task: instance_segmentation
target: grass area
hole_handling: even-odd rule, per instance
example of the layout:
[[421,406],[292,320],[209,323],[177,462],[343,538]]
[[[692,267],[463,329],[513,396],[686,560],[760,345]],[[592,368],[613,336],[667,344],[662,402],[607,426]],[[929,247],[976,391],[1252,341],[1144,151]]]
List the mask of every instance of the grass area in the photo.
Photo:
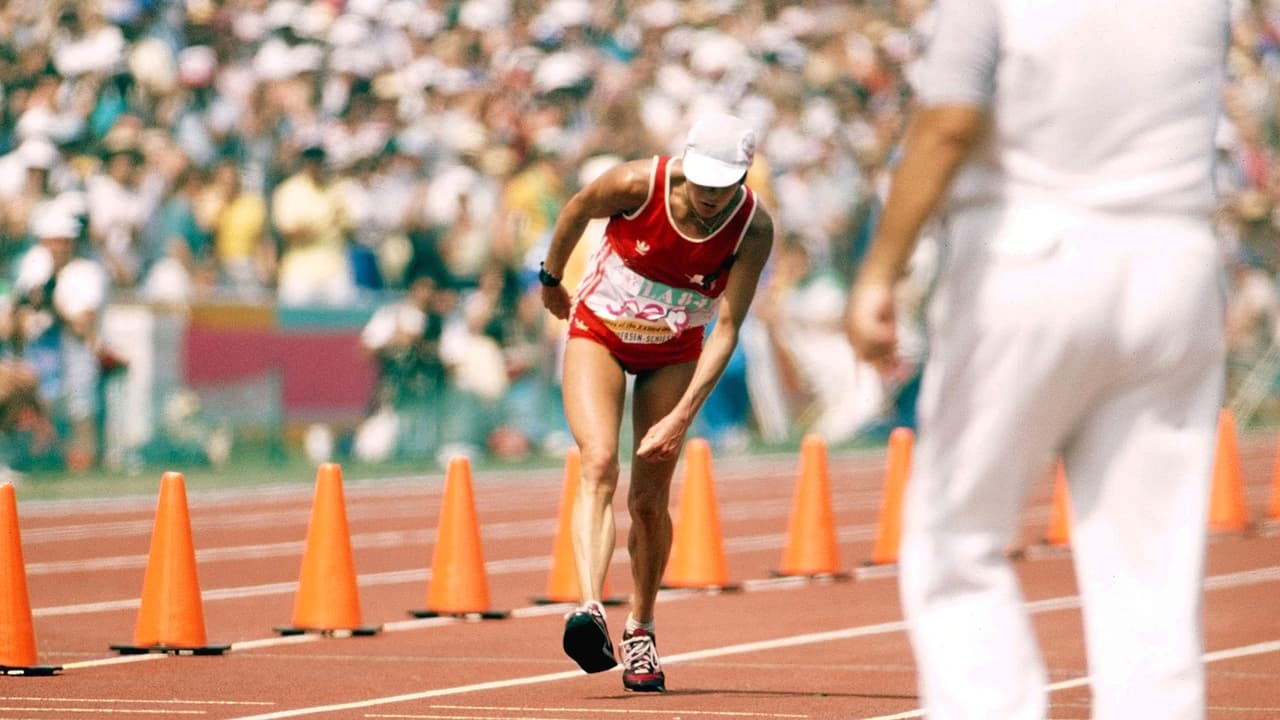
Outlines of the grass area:
[[[264,443],[238,443],[228,462],[218,468],[207,464],[185,465],[180,462],[116,469],[101,468],[77,474],[62,470],[41,470],[22,475],[13,482],[18,500],[79,500],[151,495],[157,492],[164,471],[182,472],[188,492],[287,485],[309,486],[315,483],[316,465],[298,449],[282,450]],[[376,464],[362,464],[346,458],[335,458],[342,465],[344,480],[353,481],[411,477],[442,477],[447,468],[434,460],[401,460]],[[524,471],[563,468],[563,458],[535,453],[517,461],[478,456],[472,460],[473,471],[519,474]],[[724,455],[783,454],[800,452],[801,437],[778,443],[753,442],[750,447]],[[833,450],[860,449],[884,446],[884,437],[869,435],[829,448]]]
[[[239,450],[226,465],[216,468],[210,465],[188,466],[178,462],[170,466],[147,466],[116,469],[100,468],[80,473],[72,473],[64,469],[42,469],[25,474],[14,484],[18,500],[91,499],[153,494],[158,491],[161,476],[167,471],[182,472],[188,491],[260,486],[293,482],[314,481],[314,470],[307,470],[305,458],[270,458],[267,453],[251,449],[243,452]],[[310,479],[303,474],[310,472]]]
[[[315,482],[317,465],[300,453],[281,454],[268,452],[262,448],[238,449],[226,464],[216,467],[209,465],[184,466],[179,463],[112,470],[104,468],[76,474],[61,470],[45,470],[23,475],[14,483],[18,500],[94,499],[152,494],[158,491],[161,476],[167,471],[182,472],[188,492],[287,485],[309,486]],[[342,465],[344,481],[411,476],[443,475],[445,468],[435,461],[397,461],[371,465],[336,459]],[[536,467],[558,467],[562,460],[544,457],[511,462],[478,459],[472,463],[475,470],[508,469],[515,471]]]

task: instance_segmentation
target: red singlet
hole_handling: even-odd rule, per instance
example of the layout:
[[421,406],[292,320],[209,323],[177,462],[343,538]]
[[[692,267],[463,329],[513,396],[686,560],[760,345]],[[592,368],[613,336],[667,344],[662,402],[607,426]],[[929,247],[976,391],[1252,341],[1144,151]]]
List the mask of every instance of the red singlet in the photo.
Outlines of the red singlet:
[[756,195],[745,184],[726,220],[707,238],[692,238],[679,231],[672,220],[668,199],[670,191],[669,157],[656,156],[645,203],[634,212],[614,215],[606,225],[604,241],[590,261],[574,302],[568,336],[581,337],[603,344],[629,373],[697,360],[701,351],[705,326],[716,316],[717,299],[724,291],[729,270],[756,209]]

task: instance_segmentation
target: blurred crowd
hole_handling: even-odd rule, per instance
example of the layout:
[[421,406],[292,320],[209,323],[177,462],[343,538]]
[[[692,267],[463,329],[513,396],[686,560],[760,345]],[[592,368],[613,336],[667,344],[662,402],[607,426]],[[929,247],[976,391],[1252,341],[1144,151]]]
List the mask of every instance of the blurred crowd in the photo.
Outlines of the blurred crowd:
[[[611,163],[661,153],[677,154],[692,117],[707,109],[729,109],[756,124],[762,140],[751,180],[777,218],[780,240],[740,350],[695,431],[724,446],[790,438],[812,430],[840,443],[877,426],[910,422],[913,363],[886,377],[858,364],[842,337],[846,286],[873,225],[908,105],[912,64],[929,36],[929,0],[651,0],[600,2],[583,0],[6,0],[0,6],[0,275],[4,299],[0,414],[6,446],[48,447],[72,467],[90,467],[102,453],[91,427],[101,421],[100,394],[91,389],[120,368],[120,358],[95,329],[106,303],[124,299],[181,307],[208,297],[304,306],[380,302],[361,339],[383,373],[367,417],[350,438],[349,452],[364,460],[425,456],[461,450],[513,456],[565,447],[556,372],[561,328],[541,309],[534,272],[559,209],[569,195]],[[1222,155],[1220,224],[1233,287],[1251,287],[1233,308],[1232,347],[1240,356],[1265,353],[1280,326],[1275,277],[1280,265],[1280,4],[1273,0],[1237,1],[1226,115],[1217,142]],[[903,291],[918,303],[934,260],[925,244],[917,282]]]

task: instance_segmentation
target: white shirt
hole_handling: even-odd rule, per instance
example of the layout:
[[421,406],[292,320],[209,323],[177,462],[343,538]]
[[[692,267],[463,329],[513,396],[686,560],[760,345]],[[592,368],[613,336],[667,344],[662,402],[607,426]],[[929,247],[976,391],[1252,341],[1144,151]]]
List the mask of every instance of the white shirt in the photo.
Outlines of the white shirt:
[[952,202],[969,202],[1028,196],[1095,210],[1207,213],[1214,207],[1212,145],[1219,112],[1229,19],[1227,0],[938,0],[935,34],[915,76],[918,96],[925,105],[970,105],[988,108],[992,123],[987,136],[953,183]]
[[426,314],[419,308],[406,300],[379,307],[363,327],[361,335],[361,342],[367,348],[374,351],[386,348],[399,334],[407,334],[421,336],[426,326]]

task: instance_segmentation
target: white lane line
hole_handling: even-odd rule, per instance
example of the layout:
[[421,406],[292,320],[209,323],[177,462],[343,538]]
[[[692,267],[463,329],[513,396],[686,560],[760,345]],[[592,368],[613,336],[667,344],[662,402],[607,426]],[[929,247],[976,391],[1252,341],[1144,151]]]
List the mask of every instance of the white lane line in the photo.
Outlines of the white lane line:
[[[34,528],[23,533],[24,545],[150,534],[154,530],[155,519],[136,519],[124,521],[58,527]],[[193,527],[203,531],[272,527],[305,527],[309,520],[309,513],[289,514],[278,511],[242,514],[233,518],[213,519],[193,518]],[[555,529],[555,518],[548,517],[527,520],[487,523],[484,527],[485,535],[499,539],[550,535]],[[347,510],[347,518],[352,524],[366,519],[374,519],[384,522],[393,519],[423,519],[427,514],[410,508],[402,503],[392,507],[388,505],[372,508],[356,506]],[[434,537],[435,527],[425,529],[404,531],[408,533],[421,533],[424,539]],[[370,537],[377,537],[380,533],[365,533]]]
[[481,715],[469,714],[465,715],[449,714],[365,714],[364,718],[401,718],[411,720],[577,720],[569,717],[515,715]]
[[876,624],[852,627],[829,631],[808,633],[769,640],[751,642],[693,651],[661,658],[664,665],[670,665],[699,660],[758,651],[779,649],[824,642],[891,633],[905,630],[906,626],[904,621],[892,621]]
[[269,706],[277,703],[264,701],[199,700],[169,699],[138,699],[116,698],[59,698],[39,697],[7,696],[3,698],[6,702],[22,702],[29,701],[33,702],[88,703],[121,704],[174,705],[249,706]]
[[[646,709],[612,709],[557,707],[543,708],[529,707],[443,705],[432,705],[431,709],[462,711],[493,711],[507,713],[520,712],[586,714],[592,716],[612,715],[617,716],[674,716],[676,720],[687,717],[732,718],[759,718],[785,720],[802,720],[812,716],[805,714],[741,712],[731,711],[707,711],[680,709],[674,710]],[[501,715],[460,715],[389,713],[365,713],[364,718],[419,720],[562,720],[546,715],[527,716]]]
[[[153,531],[154,521],[139,519],[96,524],[31,529],[24,532],[23,543],[29,546],[41,543],[148,534]],[[147,554],[134,554],[58,561],[30,562],[26,567],[28,576],[138,567],[146,566]],[[305,542],[297,540],[280,542],[197,550],[196,556],[200,563],[301,555]],[[363,548],[425,545],[435,540],[437,527],[351,534],[352,547]],[[486,540],[524,539],[553,536],[556,519],[548,517],[539,519],[486,523],[481,530]],[[767,500],[732,501],[724,504],[720,511],[722,520],[751,520],[781,518],[789,511],[788,500],[779,498]],[[233,519],[222,519],[200,523],[200,530],[282,526],[283,513],[273,511],[240,515]],[[376,518],[381,521],[396,517],[420,517],[422,513],[405,511],[402,503],[390,510],[383,507],[347,511],[350,523],[365,518]],[[835,499],[832,508],[834,512],[846,512],[862,507],[879,506],[879,490]],[[874,537],[875,525],[861,525],[842,529],[840,540],[860,540]],[[619,528],[624,529],[630,524],[625,516],[619,519]],[[303,525],[305,516],[295,522],[290,524]]]
[[[741,711],[716,711],[677,709],[673,710],[651,709],[587,708],[557,707],[542,708],[524,707],[453,705],[436,704],[431,706],[432,709],[455,710],[473,710],[526,712],[533,711],[581,713],[595,715],[630,715],[634,714],[696,716],[702,717],[765,718],[806,718],[811,716],[805,714],[774,713],[770,712],[764,713]],[[366,714],[366,717],[378,718],[385,717],[398,717],[393,715]]]
[[872,718],[868,718],[864,720],[907,720],[913,718],[920,718],[924,716],[923,711],[916,710],[890,715],[878,716]]
[[230,651],[241,651],[313,642],[325,639],[324,634],[310,633],[279,636],[231,643]]
[[36,708],[0,706],[0,711],[63,713],[80,713],[87,714],[92,713],[94,717],[105,714],[114,715],[133,715],[137,714],[144,715],[161,715],[165,716],[182,715],[207,715],[205,710],[157,709],[128,708],[124,709],[100,708],[67,708],[45,707]]
[[[29,562],[25,567],[27,577],[93,571],[144,568],[149,560],[148,554],[134,554],[70,560]],[[273,543],[265,543],[197,550],[195,554],[198,564],[283,557],[301,557],[306,543],[302,540]],[[426,546],[435,541],[437,529],[393,531],[351,534],[350,539],[353,549]],[[485,540],[524,539],[552,536],[552,521],[532,521],[515,523],[498,523],[487,525],[483,529]],[[730,538],[725,541],[726,550],[740,551],[781,546],[786,536],[780,533]],[[873,539],[876,527],[868,524],[848,527],[838,531],[838,540],[842,542]],[[780,505],[777,512],[757,517],[780,517],[783,509]],[[620,522],[619,527],[624,529],[625,523]]]
[[[1219,661],[1275,652],[1280,651],[1280,641],[1268,641],[1255,644],[1205,653],[1202,660],[1207,664]],[[1048,691],[1055,691],[1088,686],[1090,681],[1088,675],[1068,680],[1053,683],[1047,686]],[[896,714],[871,717],[864,720],[905,720],[924,717],[924,710],[920,709]],[[1236,575],[1247,576],[1252,572],[1247,571]]]
[[165,656],[158,654],[140,654],[138,655],[124,655],[98,659],[65,663],[61,664],[62,668],[65,670],[103,666],[157,660]]
[[[239,506],[285,501],[308,502],[313,498],[314,486],[305,480],[273,482],[271,477],[263,477],[241,487],[213,489],[188,489],[189,504],[193,510],[224,505]],[[346,472],[344,494],[348,501],[370,498],[439,497],[443,491],[445,471],[441,469],[419,473],[358,477]],[[72,510],[78,514],[113,514],[122,512],[155,510],[155,494],[134,494],[116,497],[65,499],[29,499],[21,501],[20,516],[60,518]],[[563,467],[544,467],[515,472],[505,469],[473,470],[472,478],[478,492],[489,498],[485,491],[514,482],[520,482],[522,493],[511,501],[511,507],[527,507],[529,490],[538,489],[546,491],[549,497],[558,497]],[[785,476],[796,472],[797,462],[794,452],[781,451],[740,456],[720,456],[713,461],[716,480],[759,479],[762,474]],[[885,453],[881,448],[831,451],[829,460],[832,464],[847,463],[843,476],[851,472],[876,472],[885,466]],[[509,493],[495,493],[493,497],[510,497]],[[629,466],[625,463],[622,468],[624,478]]]
[[359,709],[409,701],[464,694],[489,690],[503,689],[584,677],[580,670],[567,671],[459,686],[359,701],[307,708],[302,708],[236,718],[232,720],[276,720],[307,715]]
[[1280,641],[1267,641],[1245,646],[1206,653],[1204,657],[1206,662],[1212,662],[1280,651]]
[[[141,598],[132,598],[33,608],[33,617],[62,616],[138,609]],[[205,590],[201,592],[202,601],[207,602],[296,593],[297,581]],[[357,575],[357,585],[365,587],[428,582],[432,576],[430,568],[399,570]],[[485,564],[486,573],[491,576],[545,571],[550,568],[551,558],[549,553],[538,556],[491,561]],[[782,547],[786,537],[782,534],[763,534],[733,538],[724,542],[725,552],[731,553]],[[842,542],[869,538],[874,529],[871,525],[849,527],[838,533],[838,540]],[[615,553],[614,562],[626,562],[625,549],[620,547]],[[147,560],[139,555],[140,566],[145,566]],[[300,542],[294,554],[301,556]]]
[[[581,671],[567,671],[430,690],[330,705],[292,709],[236,718],[232,720],[274,720],[373,707],[390,704],[554,682],[582,677]],[[663,661],[668,665],[710,658],[904,631],[906,622],[899,620],[870,625],[858,626],[829,631],[805,634],[694,651],[665,657]],[[1210,577],[1206,581],[1206,588],[1218,589],[1265,583],[1280,579],[1280,566]],[[1079,596],[1063,596],[1025,603],[1030,614],[1078,608],[1080,604]],[[923,717],[923,712],[919,710],[901,714],[875,717],[867,720],[900,720]],[[1053,684],[1050,689],[1063,689],[1087,683],[1087,678],[1078,678]],[[1256,654],[1280,649],[1280,642],[1251,646]],[[1224,652],[1243,652],[1242,648]]]
[[[318,633],[304,633],[297,635],[277,636],[230,643],[228,653],[321,641],[327,639],[326,635]],[[410,631],[468,622],[467,618],[449,617],[438,617],[389,622],[380,626],[384,632]],[[148,654],[115,656],[62,664],[63,669],[79,669],[141,661],[162,659],[167,656],[161,652]],[[573,606],[569,602],[517,608],[511,611],[511,618],[524,618],[563,614]],[[660,591],[658,599],[664,603],[685,598],[697,597],[701,594],[696,590],[673,589]],[[780,582],[765,580],[744,584],[745,590],[767,589],[771,586],[790,584],[790,578]]]
[[[150,534],[154,527],[154,513],[151,517],[33,528],[23,533],[23,542],[29,544],[75,541],[88,539]],[[205,517],[205,513],[193,508],[189,510],[194,526],[202,531],[270,527],[281,528],[294,526],[305,527],[311,516],[305,507],[295,511],[276,509],[261,511],[247,511],[220,517]],[[349,520],[357,521],[369,518],[384,519],[420,518],[425,514],[411,504],[402,502],[394,504],[389,501],[375,507],[351,502],[346,509]]]

